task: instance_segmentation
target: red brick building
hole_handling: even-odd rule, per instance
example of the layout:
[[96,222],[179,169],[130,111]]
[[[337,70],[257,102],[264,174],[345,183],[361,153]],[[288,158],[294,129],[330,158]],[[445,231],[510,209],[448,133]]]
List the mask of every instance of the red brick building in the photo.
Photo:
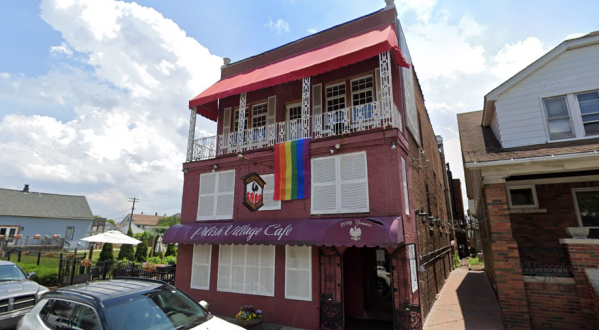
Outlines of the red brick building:
[[[384,9],[236,63],[225,60],[221,80],[190,101],[191,117],[187,160],[184,164],[183,202],[180,225],[172,226],[164,237],[165,243],[179,243],[176,285],[197,299],[207,300],[216,315],[234,316],[242,305],[251,304],[263,310],[266,322],[308,329],[342,329],[351,324],[362,323],[381,329],[418,329],[452,268],[449,254],[448,185],[443,159],[428,117],[393,3],[389,1]],[[281,163],[308,188],[291,188],[292,200],[275,200],[276,177],[281,173]],[[217,136],[194,139],[196,114],[217,122]],[[253,172],[267,183],[262,187],[241,180]],[[285,152],[293,149],[294,161],[280,156],[281,145],[295,141]],[[256,193],[263,196],[263,206],[254,212],[243,203],[254,205]],[[297,161],[308,155],[308,163]]]
[[[595,308],[599,303],[593,293],[598,289],[588,274],[596,272],[599,267],[599,236],[594,232],[599,225],[599,105],[599,34],[594,33],[583,37],[565,41],[485,96],[485,106],[483,111],[459,114],[458,120],[468,195],[473,202],[481,233],[485,268],[497,295],[506,329],[598,329],[599,322]],[[567,230],[576,237],[570,239]],[[573,231],[583,231],[582,235]]]

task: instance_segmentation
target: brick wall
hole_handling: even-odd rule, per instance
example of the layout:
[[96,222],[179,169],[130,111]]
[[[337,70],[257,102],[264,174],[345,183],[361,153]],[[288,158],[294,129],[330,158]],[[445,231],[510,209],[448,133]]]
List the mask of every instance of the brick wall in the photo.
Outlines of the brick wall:
[[584,329],[583,315],[580,310],[576,285],[571,279],[558,279],[567,281],[558,282],[556,278],[553,282],[550,278],[537,278],[537,281],[525,281],[526,297],[528,303],[532,328],[537,329]]
[[[445,170],[445,165],[441,155],[429,117],[424,104],[424,98],[416,77],[414,73],[415,91],[415,101],[419,118],[420,130],[422,139],[420,145],[412,135],[408,134],[410,158],[409,165],[411,183],[410,187],[411,210],[421,209],[429,215],[445,220],[445,228],[435,225],[431,228],[427,222],[423,224],[420,217],[416,217],[413,223],[418,243],[419,254],[423,256],[421,263],[425,264],[424,272],[420,274],[420,284],[423,316],[426,317],[430,311],[438,293],[444,285],[446,279],[453,268],[450,245],[450,232],[447,220],[448,211],[446,197],[446,182],[444,174]],[[425,158],[425,160],[415,160]]]
[[599,240],[589,240],[584,243],[594,243],[592,244],[577,244],[576,240],[566,240],[561,243],[568,242],[565,247],[568,252],[568,255],[572,269],[572,274],[576,284],[582,317],[584,324],[580,329],[595,329],[599,328],[599,323],[598,314],[596,314],[593,298],[591,295],[592,288],[590,287],[588,279],[585,273],[585,269],[590,268],[599,268]]
[[501,308],[503,322],[506,329],[531,329],[528,306],[526,301],[524,285],[517,242],[513,237],[507,200],[505,184],[488,184],[483,187],[487,212],[487,228],[490,232],[489,239],[490,249],[485,254],[485,259],[490,255],[493,261],[494,281],[499,304]]

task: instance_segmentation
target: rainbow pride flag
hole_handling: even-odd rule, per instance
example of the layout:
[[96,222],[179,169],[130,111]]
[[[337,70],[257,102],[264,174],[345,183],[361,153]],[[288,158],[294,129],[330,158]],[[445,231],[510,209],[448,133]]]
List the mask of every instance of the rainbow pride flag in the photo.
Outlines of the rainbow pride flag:
[[275,167],[274,170],[274,200],[285,200],[304,199],[309,197],[310,174],[310,160],[309,156],[310,138],[306,138],[280,143],[275,145],[274,154]]

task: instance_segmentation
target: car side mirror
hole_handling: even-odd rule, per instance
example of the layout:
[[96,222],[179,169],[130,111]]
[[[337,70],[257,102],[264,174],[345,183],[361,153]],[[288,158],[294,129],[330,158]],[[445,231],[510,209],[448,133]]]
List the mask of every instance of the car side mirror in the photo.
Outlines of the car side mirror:
[[199,303],[204,309],[208,311],[210,310],[210,306],[209,303],[205,302],[207,301],[201,300]]
[[37,274],[35,272],[31,272],[27,274],[27,278],[30,279],[31,279],[37,276]]

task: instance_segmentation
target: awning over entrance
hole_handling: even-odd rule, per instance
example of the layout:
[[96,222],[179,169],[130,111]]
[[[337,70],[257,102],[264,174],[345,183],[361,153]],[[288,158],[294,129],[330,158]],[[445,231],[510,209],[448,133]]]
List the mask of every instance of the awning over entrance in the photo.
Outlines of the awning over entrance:
[[[370,58],[386,51],[390,51],[398,66],[409,67],[399,48],[396,33],[392,24],[387,24],[376,28],[308,51],[273,63],[220,80],[190,101],[188,106],[192,108],[198,106],[197,112],[207,118],[216,121],[216,113],[213,108],[217,99],[263,88],[320,74]],[[211,105],[205,106],[212,101]]]
[[314,219],[270,221],[207,223],[201,222],[175,225],[169,228],[164,236],[163,243],[196,244],[276,244],[305,245],[391,247],[404,242],[403,228],[401,222],[401,217],[384,217],[382,218]]

